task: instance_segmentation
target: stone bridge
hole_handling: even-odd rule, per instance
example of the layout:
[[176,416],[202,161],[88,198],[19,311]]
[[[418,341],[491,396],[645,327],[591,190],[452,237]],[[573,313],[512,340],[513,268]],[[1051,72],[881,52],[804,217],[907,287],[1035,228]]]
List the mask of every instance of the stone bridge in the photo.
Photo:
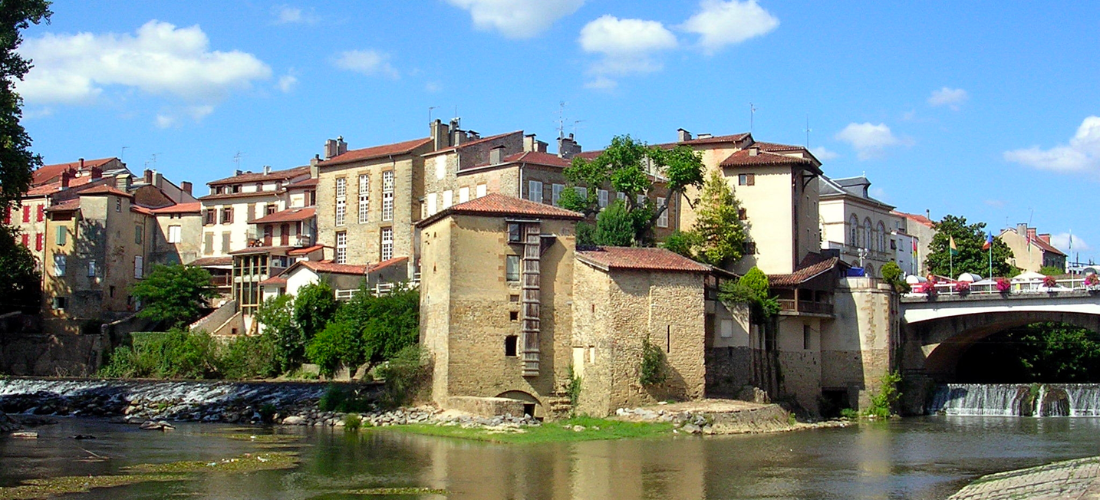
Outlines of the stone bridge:
[[1037,322],[1058,322],[1100,331],[1100,295],[1081,290],[1053,292],[1018,293],[1007,295],[994,294],[948,295],[930,300],[924,297],[903,297],[900,302],[901,328],[901,341],[898,352],[901,369],[909,375],[923,375],[938,383],[953,381],[959,357],[978,340],[1007,329]]

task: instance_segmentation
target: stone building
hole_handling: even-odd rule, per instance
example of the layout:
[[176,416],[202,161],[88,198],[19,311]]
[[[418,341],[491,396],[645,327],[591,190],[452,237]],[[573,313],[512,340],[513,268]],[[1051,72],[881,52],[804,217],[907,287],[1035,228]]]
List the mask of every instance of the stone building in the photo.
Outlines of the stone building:
[[[421,244],[421,343],[433,360],[432,399],[445,407],[462,405],[455,399],[504,397],[524,402],[526,412],[541,417],[562,416],[567,410],[570,367],[581,380],[581,411],[607,416],[619,407],[651,403],[666,399],[691,399],[703,396],[705,385],[704,353],[707,312],[703,283],[711,269],[663,249],[605,248],[576,252],[574,230],[583,215],[544,204],[493,193],[443,210],[417,224]],[[638,374],[643,342],[646,338],[665,353],[670,379],[657,387],[642,387]]]
[[1064,271],[1066,267],[1066,254],[1052,245],[1050,234],[1038,234],[1037,229],[1021,222],[1016,228],[1009,228],[1002,231],[999,237],[1012,251],[1013,257],[1006,262],[1024,271],[1037,272],[1043,267],[1054,267]]

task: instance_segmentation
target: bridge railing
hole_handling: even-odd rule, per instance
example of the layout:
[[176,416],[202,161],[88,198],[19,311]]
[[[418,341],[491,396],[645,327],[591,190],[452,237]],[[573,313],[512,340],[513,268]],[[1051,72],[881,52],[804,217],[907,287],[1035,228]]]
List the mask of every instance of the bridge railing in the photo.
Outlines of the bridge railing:
[[[1041,281],[1033,281],[1012,283],[1009,293],[1014,294],[1041,294],[1074,291],[1086,291],[1091,289],[1086,286],[1083,278],[1068,278],[1056,280],[1056,287],[1045,287]],[[968,291],[962,292],[955,291],[955,283],[940,282],[935,285],[937,295],[950,296],[993,295],[1001,293],[997,288],[995,283],[972,285]],[[911,297],[925,297],[926,293],[913,291],[905,295]]]

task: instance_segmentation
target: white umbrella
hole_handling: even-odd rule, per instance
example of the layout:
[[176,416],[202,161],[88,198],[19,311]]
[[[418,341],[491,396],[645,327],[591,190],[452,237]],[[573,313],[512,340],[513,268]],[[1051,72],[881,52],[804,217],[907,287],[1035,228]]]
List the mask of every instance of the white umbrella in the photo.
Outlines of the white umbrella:
[[959,276],[958,281],[962,281],[977,282],[981,280],[981,276],[975,274],[969,273],[963,273]]
[[906,283],[911,285],[916,284],[927,282],[926,278],[914,275],[910,275],[906,277]]
[[1011,279],[1012,283],[1027,282],[1042,281],[1046,276],[1040,273],[1028,271],[1021,274]]

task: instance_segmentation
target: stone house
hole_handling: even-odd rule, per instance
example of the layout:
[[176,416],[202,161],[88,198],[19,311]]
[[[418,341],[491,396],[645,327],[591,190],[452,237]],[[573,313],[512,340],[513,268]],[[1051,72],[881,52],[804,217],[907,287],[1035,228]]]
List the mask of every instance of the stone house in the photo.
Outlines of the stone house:
[[1043,267],[1055,267],[1061,270],[1066,270],[1066,254],[1052,245],[1050,234],[1038,234],[1037,229],[1022,222],[1015,228],[1009,228],[1002,231],[999,237],[1013,251],[1013,258],[1009,259],[1007,263],[1025,271],[1038,272]]
[[153,246],[150,256],[151,263],[168,265],[179,264],[190,264],[201,257],[202,212],[201,203],[197,202],[183,203],[150,209],[154,216],[155,226],[152,234],[153,240]]
[[[421,343],[433,361],[432,399],[446,408],[458,404],[454,398],[509,398],[524,401],[526,412],[541,417],[563,416],[569,409],[568,387],[571,372],[581,378],[581,411],[607,416],[618,407],[651,403],[668,398],[687,399],[702,397],[705,386],[704,349],[707,314],[703,284],[711,269],[662,249],[608,248],[576,251],[574,226],[584,216],[542,203],[492,193],[452,206],[417,223],[421,250]],[[665,352],[670,379],[658,387],[641,387],[638,374],[643,339],[647,338]]]

